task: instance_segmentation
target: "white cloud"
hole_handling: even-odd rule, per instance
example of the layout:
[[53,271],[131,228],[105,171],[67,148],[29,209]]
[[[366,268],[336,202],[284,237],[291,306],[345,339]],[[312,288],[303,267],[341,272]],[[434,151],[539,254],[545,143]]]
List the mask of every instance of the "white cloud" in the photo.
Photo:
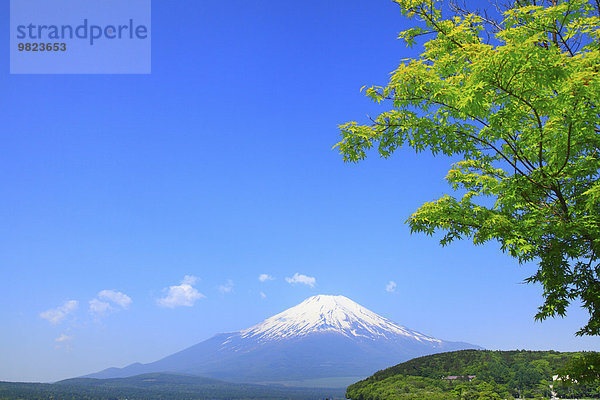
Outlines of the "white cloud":
[[62,305],[55,309],[51,309],[43,312],[39,314],[40,317],[47,320],[53,324],[57,324],[64,320],[66,316],[74,312],[78,307],[79,303],[75,300],[69,300]]
[[288,283],[292,284],[299,283],[305,284],[311,287],[314,287],[316,280],[314,277],[310,277],[302,274],[296,273],[290,278],[291,277],[286,277],[285,279]]
[[108,302],[104,302],[95,298],[89,301],[89,311],[96,316],[102,316],[113,309],[113,308]]
[[[130,297],[123,293],[112,290],[103,290],[99,292],[97,297],[89,301],[89,311],[96,317],[101,317],[112,311],[118,310],[118,308],[127,309],[132,301]],[[114,304],[117,308],[113,306]]]
[[56,343],[65,343],[70,341],[74,338],[71,336],[67,335],[63,333],[58,337],[55,340]]
[[260,282],[264,282],[270,280],[274,280],[274,279],[271,275],[267,274],[260,274],[258,279],[259,279]]
[[196,283],[199,279],[198,277],[191,275],[186,275],[182,281],[181,283],[183,284],[187,284],[192,286],[196,284]]
[[112,290],[103,290],[98,293],[98,299],[107,300],[119,306],[124,309],[128,308],[132,301],[130,297],[123,293]]
[[397,286],[396,282],[392,281],[388,281],[390,282],[386,285],[385,290],[390,293],[394,293],[397,287]]
[[232,280],[228,280],[227,284],[219,286],[219,291],[223,294],[231,293],[233,290],[233,288],[234,284]]
[[158,305],[167,308],[174,308],[180,306],[186,306],[190,307],[194,305],[195,301],[206,297],[197,291],[193,286],[198,279],[195,277],[186,275],[179,285],[171,286],[168,288],[166,296],[157,300]]
[[263,299],[267,297],[267,295],[263,292],[261,290],[260,295],[262,299],[263,297]]
[[55,348],[58,349],[63,348],[67,350],[71,350],[71,346],[70,343],[73,339],[73,337],[64,333],[59,336],[59,337],[55,338]]

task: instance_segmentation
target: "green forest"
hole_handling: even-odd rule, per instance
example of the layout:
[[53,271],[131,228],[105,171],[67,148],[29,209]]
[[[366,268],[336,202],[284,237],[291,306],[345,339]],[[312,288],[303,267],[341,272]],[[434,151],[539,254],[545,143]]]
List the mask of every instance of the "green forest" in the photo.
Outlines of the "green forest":
[[420,399],[437,400],[456,399],[475,400],[524,398],[535,399],[550,398],[552,389],[559,398],[600,398],[600,386],[596,384],[583,385],[579,384],[568,384],[553,380],[553,376],[560,374],[562,370],[586,353],[562,353],[551,351],[493,351],[463,350],[417,358],[381,371],[366,379],[347,387],[346,398],[356,400],[399,400]]
[[156,373],[126,378],[104,379],[88,379],[84,378],[70,379],[52,384],[0,382],[0,400],[159,400],[296,400],[343,399],[343,389],[318,389],[236,384],[194,376],[164,374]]

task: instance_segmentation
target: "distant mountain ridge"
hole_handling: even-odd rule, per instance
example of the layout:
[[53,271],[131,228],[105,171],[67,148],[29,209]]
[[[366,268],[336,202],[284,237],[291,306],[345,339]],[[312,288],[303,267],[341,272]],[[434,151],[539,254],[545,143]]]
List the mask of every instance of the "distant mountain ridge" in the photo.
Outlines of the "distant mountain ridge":
[[415,357],[441,352],[464,349],[479,349],[480,347],[466,343],[444,341],[404,327],[376,314],[343,296],[318,295],[309,298],[298,305],[240,332],[218,334],[209,339],[160,360],[147,364],[133,364],[123,368],[111,368],[86,376],[94,378],[117,378],[155,372],[164,372],[195,375],[235,382],[250,383],[275,383],[300,386],[327,386],[327,382],[336,382],[336,387],[344,386],[384,368]]
[[196,376],[153,373],[124,378],[103,379],[83,378],[68,379],[51,384],[12,382],[0,382],[0,399],[5,400],[77,399],[112,400],[118,399],[171,400],[278,400],[284,399],[293,400],[335,399],[340,400],[344,398],[344,389],[304,388],[293,388],[278,386],[267,386],[230,383]]

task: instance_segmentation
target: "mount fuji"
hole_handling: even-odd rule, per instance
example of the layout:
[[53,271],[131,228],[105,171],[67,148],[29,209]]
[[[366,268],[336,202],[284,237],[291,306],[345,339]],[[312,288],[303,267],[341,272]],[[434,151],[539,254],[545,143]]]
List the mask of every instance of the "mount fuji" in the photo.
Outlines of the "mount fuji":
[[123,368],[111,368],[86,376],[93,378],[115,378],[155,372],[166,372],[204,376],[233,382],[254,383],[273,383],[308,386],[337,382],[341,387],[370,375],[379,370],[419,356],[464,349],[480,349],[480,347],[466,343],[444,341],[409,329],[380,316],[343,296],[318,295],[309,298],[301,303],[254,326],[239,332],[218,334],[209,339],[160,360],[146,364],[133,364]]

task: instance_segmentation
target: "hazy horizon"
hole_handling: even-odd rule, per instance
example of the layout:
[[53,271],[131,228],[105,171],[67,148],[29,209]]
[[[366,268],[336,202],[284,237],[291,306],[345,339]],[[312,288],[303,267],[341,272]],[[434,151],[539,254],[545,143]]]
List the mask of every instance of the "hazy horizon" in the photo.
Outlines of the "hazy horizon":
[[[535,264],[519,265],[494,243],[475,247],[467,240],[442,248],[435,237],[412,235],[404,221],[423,203],[452,192],[444,179],[453,159],[402,150],[386,161],[373,156],[355,165],[344,164],[334,145],[339,141],[338,125],[352,120],[365,121],[380,109],[358,91],[363,85],[384,84],[401,59],[417,56],[419,46],[409,50],[395,36],[410,25],[391,1],[309,1],[302,4],[270,1],[199,2],[152,2],[152,73],[148,75],[10,75],[8,68],[9,31],[2,31],[5,58],[1,100],[5,125],[0,154],[0,177],[5,186],[0,201],[0,264],[4,273],[1,284],[0,381],[54,381],[139,362],[149,363],[223,332],[241,331],[316,294],[343,295],[376,313],[406,327],[444,340],[468,342],[492,350],[600,350],[598,337],[577,337],[573,334],[587,322],[587,314],[574,304],[565,318],[536,322],[532,319],[543,300],[541,287],[521,283],[536,270]],[[6,4],[0,11],[7,24],[10,12]]]

